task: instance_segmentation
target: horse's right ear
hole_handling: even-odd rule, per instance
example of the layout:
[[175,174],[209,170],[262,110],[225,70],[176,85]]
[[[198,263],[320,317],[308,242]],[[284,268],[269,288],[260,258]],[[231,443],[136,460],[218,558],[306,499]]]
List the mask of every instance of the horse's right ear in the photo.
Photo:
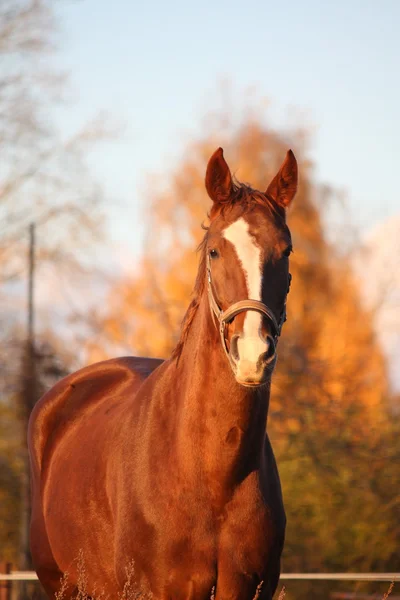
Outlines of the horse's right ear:
[[228,166],[223,156],[223,148],[218,148],[213,154],[208,162],[205,180],[206,188],[209,196],[214,203],[226,202],[231,194],[232,190],[232,177]]

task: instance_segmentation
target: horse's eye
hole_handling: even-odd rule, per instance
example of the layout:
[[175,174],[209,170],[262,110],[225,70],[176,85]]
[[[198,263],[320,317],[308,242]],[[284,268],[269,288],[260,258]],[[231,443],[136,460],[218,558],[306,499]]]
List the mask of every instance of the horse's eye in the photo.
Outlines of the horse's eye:
[[219,254],[217,250],[215,249],[211,249],[209,252],[210,258],[214,259],[219,257]]
[[292,245],[289,245],[285,250],[283,253],[283,256],[288,257],[289,257],[293,250],[293,249]]

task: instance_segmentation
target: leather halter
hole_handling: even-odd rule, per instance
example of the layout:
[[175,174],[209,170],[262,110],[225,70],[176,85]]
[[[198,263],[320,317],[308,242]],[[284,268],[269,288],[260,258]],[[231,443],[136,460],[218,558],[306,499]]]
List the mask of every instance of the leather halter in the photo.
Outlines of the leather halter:
[[233,304],[223,311],[218,304],[215,297],[212,284],[210,256],[207,253],[207,286],[209,303],[212,314],[215,316],[219,325],[219,331],[223,349],[233,369],[237,368],[227,348],[225,333],[226,325],[236,316],[242,312],[250,311],[254,311],[266,316],[272,328],[272,335],[274,346],[274,353],[273,357],[275,357],[278,339],[281,334],[282,328],[284,323],[287,319],[286,314],[286,299],[290,288],[291,276],[289,272],[288,288],[285,299],[283,308],[278,322],[272,311],[263,302],[252,299],[241,300]]

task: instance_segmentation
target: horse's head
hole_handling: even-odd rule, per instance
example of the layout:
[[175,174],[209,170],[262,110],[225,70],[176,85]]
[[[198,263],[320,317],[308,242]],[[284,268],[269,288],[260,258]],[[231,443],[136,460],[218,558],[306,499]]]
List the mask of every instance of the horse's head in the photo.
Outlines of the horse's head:
[[290,282],[289,258],[292,248],[290,232],[286,224],[285,211],[295,195],[297,187],[297,163],[293,153],[289,151],[279,171],[264,193],[233,182],[229,168],[223,156],[223,152],[220,147],[212,156],[208,164],[206,176],[206,189],[213,203],[210,215],[210,226],[207,236],[207,281],[210,306],[221,335],[221,341],[238,383],[247,386],[259,386],[266,382],[276,362],[276,345],[286,313],[285,306]]

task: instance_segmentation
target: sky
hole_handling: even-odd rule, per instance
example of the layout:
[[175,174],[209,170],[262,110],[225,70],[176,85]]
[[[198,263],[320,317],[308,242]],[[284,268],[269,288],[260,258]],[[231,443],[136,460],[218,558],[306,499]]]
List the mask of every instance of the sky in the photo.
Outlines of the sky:
[[353,270],[360,282],[361,297],[366,307],[375,313],[375,330],[385,354],[388,358],[387,364],[389,376],[394,389],[400,392],[400,264],[400,211],[397,216],[377,226],[371,231],[366,234],[362,249],[352,255]]
[[253,87],[259,96],[269,98],[272,124],[283,126],[288,114],[297,110],[300,124],[312,126],[314,132],[311,152],[317,179],[347,193],[351,218],[362,231],[368,231],[378,223],[400,212],[397,180],[400,131],[400,37],[397,31],[400,20],[400,3],[396,0],[337,0],[330,3],[312,0],[212,1],[190,2],[178,0],[143,2],[127,0],[70,0],[57,6],[61,32],[57,65],[70,73],[69,104],[56,111],[56,123],[67,137],[100,111],[106,111],[119,126],[120,137],[98,148],[89,158],[94,175],[104,186],[109,198],[107,206],[108,228],[112,241],[130,249],[133,262],[140,251],[143,233],[145,186],[149,174],[167,172],[178,160],[189,137],[198,134],[204,114],[218,104],[218,85],[221,80],[230,80],[234,94],[242,94],[246,88]]

